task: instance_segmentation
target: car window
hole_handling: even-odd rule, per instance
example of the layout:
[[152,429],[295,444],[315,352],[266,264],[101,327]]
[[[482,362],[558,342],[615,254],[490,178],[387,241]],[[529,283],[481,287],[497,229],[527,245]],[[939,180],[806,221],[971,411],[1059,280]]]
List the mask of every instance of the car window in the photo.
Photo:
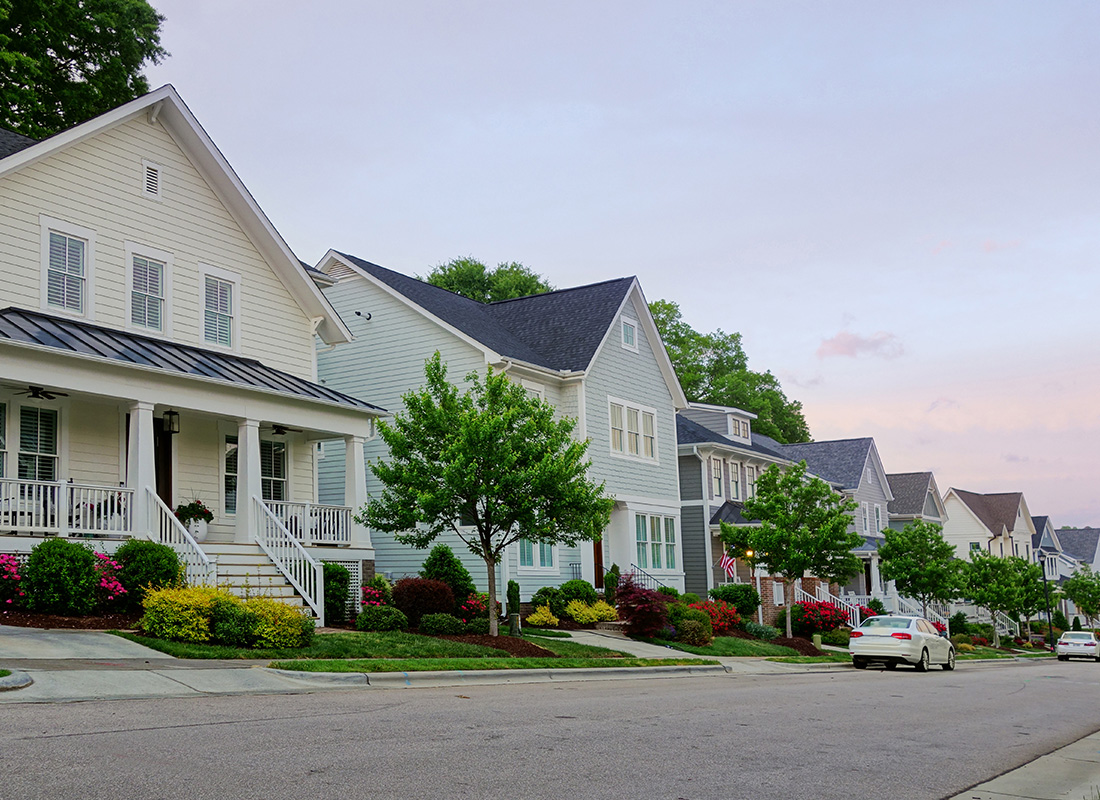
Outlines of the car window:
[[927,634],[936,635],[936,632],[933,626],[925,620],[922,619],[917,621],[918,626],[921,631]]
[[870,617],[862,623],[861,628],[884,628],[900,630],[909,628],[912,620],[907,618],[901,618],[884,616]]
[[1064,640],[1078,640],[1091,641],[1093,638],[1093,634],[1086,632],[1064,632],[1061,638]]

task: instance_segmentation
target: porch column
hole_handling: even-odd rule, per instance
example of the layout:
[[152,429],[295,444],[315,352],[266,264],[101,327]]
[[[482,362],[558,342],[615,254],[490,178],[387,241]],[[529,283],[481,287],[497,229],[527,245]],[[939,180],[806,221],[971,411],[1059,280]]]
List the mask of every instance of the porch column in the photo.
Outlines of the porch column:
[[350,435],[345,437],[345,474],[344,503],[351,507],[352,516],[350,533],[351,547],[371,547],[370,535],[366,527],[355,522],[354,517],[367,503],[365,456],[364,451],[365,437]]
[[259,428],[259,420],[239,420],[238,431],[237,474],[237,497],[235,542],[246,543],[252,541],[255,519],[255,512],[252,505],[252,497],[261,497],[262,491]]
[[872,554],[870,560],[871,581],[870,594],[873,598],[882,598],[882,586],[879,569],[879,559],[877,554]]
[[130,405],[126,482],[127,487],[133,489],[132,534],[139,537],[151,538],[150,512],[149,503],[145,489],[149,487],[155,490],[156,484],[154,446],[153,403],[139,401]]

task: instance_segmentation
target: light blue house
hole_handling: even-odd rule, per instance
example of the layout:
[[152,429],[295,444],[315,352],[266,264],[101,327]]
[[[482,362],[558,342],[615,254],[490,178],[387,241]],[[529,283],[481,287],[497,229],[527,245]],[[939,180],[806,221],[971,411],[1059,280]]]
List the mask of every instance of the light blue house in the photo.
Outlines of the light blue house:
[[[402,410],[402,394],[424,383],[424,362],[439,350],[454,381],[460,383],[468,372],[492,366],[555,406],[560,414],[578,419],[575,435],[588,440],[592,479],[604,482],[616,505],[601,542],[571,547],[519,543],[499,567],[500,584],[516,579],[525,600],[538,588],[582,577],[600,588],[605,570],[616,563],[624,573],[635,568],[668,585],[684,589],[675,416],[687,404],[636,279],[629,277],[502,302],[482,304],[358,258],[331,250],[317,266],[317,281],[357,338],[339,349],[319,349],[318,378],[326,386],[356,396],[366,396],[394,413]],[[375,531],[371,535],[376,554],[375,570],[396,578],[417,573],[427,553],[396,543],[391,536]],[[320,497],[342,497],[345,461],[341,443],[327,443],[320,466]],[[483,564],[454,536],[446,540],[482,588],[487,582]],[[384,442],[375,439],[364,446],[367,462],[387,456]],[[368,470],[367,494],[376,494],[381,488]]]

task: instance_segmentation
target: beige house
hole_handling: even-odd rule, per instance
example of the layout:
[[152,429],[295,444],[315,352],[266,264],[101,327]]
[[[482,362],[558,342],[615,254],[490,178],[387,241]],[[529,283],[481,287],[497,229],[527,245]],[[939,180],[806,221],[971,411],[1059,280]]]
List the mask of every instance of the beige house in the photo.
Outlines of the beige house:
[[[169,542],[186,558],[191,578],[243,585],[250,578],[276,595],[299,596],[321,615],[320,559],[345,562],[357,572],[374,558],[369,535],[352,521],[351,510],[366,501],[362,450],[382,409],[316,383],[315,335],[333,347],[352,340],[349,331],[172,87],[167,86],[41,142],[0,130],[0,552],[26,553],[44,537],[78,537],[108,551],[130,536]],[[318,441],[337,438],[346,444],[348,470],[340,505],[317,505]],[[197,498],[215,515],[207,531],[188,531],[171,510]]]

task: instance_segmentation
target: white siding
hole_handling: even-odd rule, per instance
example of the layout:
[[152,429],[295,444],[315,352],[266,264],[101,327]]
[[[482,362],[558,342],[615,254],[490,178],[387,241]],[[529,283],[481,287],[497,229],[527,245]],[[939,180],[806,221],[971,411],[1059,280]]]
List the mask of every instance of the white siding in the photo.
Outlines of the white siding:
[[987,551],[990,537],[990,532],[973,514],[965,505],[953,495],[949,495],[945,500],[945,508],[948,518],[944,525],[942,533],[946,541],[955,546],[956,550],[956,556],[963,559],[969,559],[969,542],[979,542],[982,551]]

